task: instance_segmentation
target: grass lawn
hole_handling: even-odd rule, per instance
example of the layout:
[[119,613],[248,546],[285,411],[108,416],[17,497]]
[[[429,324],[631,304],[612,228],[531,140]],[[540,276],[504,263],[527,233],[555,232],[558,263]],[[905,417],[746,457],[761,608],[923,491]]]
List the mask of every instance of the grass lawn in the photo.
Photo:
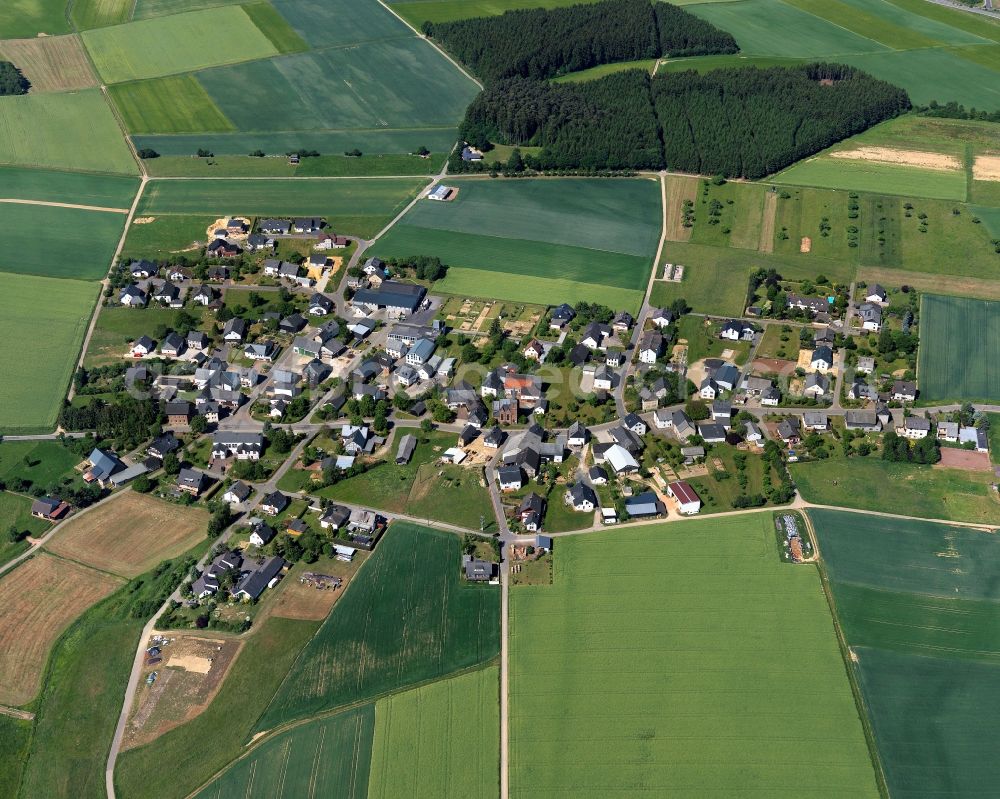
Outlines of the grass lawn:
[[[633,797],[637,786],[650,795],[808,795],[821,785],[825,791],[858,797],[879,795],[862,727],[815,567],[787,567],[777,559],[771,514],[750,514],[559,539],[553,586],[520,586],[511,593],[511,795],[601,797]],[[809,703],[788,703],[788,669],[809,685]],[[809,769],[782,754],[784,744],[813,743]]]
[[9,481],[13,478],[18,478],[43,487],[49,487],[74,474],[73,468],[82,460],[60,442],[53,440],[30,440],[26,441],[5,441],[0,444],[0,480]]
[[186,216],[205,215],[213,219],[225,214],[292,216],[305,215],[324,216],[337,232],[370,237],[395,216],[424,185],[425,181],[415,178],[312,181],[282,180],[182,180],[154,182],[145,190],[138,211],[141,216],[181,215]]
[[65,13],[66,5],[62,0],[13,0],[2,4],[0,11],[0,30],[5,38],[32,38],[41,33],[52,35],[71,32]]
[[69,93],[32,94],[0,98],[0,129],[6,133],[0,140],[0,164],[114,173],[137,174],[138,169],[111,110],[98,88]]
[[[748,453],[746,468],[748,483],[745,492],[740,486],[736,478],[737,472],[734,459],[737,449],[728,445],[714,445],[708,455],[710,474],[704,477],[688,478],[688,482],[695,490],[703,502],[701,513],[724,512],[733,510],[732,501],[742,494],[750,495],[763,494],[765,488],[771,487],[772,481],[762,458]],[[730,476],[726,479],[719,480],[711,473],[714,469],[711,462],[715,458],[719,458],[723,463],[723,471]]]
[[[87,367],[100,366],[120,361],[128,349],[128,344],[143,334],[149,335],[161,324],[171,329],[182,310],[156,307],[139,310],[122,307],[112,307],[104,306],[101,310],[91,338],[84,362]],[[199,309],[183,309],[197,318]]]
[[[126,220],[126,214],[59,207],[0,203],[0,227],[5,230],[5,246],[0,252],[0,270],[51,277],[86,279],[96,280],[104,277],[107,273]],[[39,236],[38,229],[44,229],[47,235]]]
[[135,177],[92,174],[18,167],[0,167],[0,198],[34,200],[127,209],[131,204],[140,183]]
[[678,339],[686,339],[688,348],[688,363],[692,364],[696,361],[706,358],[720,358],[724,350],[733,350],[734,354],[731,360],[738,365],[742,365],[749,354],[750,342],[743,341],[735,342],[719,338],[718,333],[718,324],[705,325],[706,320],[701,317],[691,316],[683,316],[678,324]]
[[[144,746],[124,752],[119,759],[115,778],[117,790],[130,797],[168,797],[180,799],[195,790],[244,751],[243,744],[259,714],[302,648],[320,626],[315,622],[270,617],[251,633],[215,699],[202,714]],[[163,763],[171,763],[171,781],[158,783],[149,780],[150,769],[161,768]]]
[[499,705],[498,698],[499,668],[492,666],[381,699],[375,704],[375,734],[367,796],[371,799],[394,799],[401,796],[484,797],[496,795],[499,790]]
[[460,584],[460,537],[397,521],[388,531],[295,664],[255,727],[258,732],[282,723],[378,696],[382,693],[436,678],[493,659],[499,650],[499,592],[490,586]]
[[[276,55],[278,50],[241,7],[229,6],[179,14],[86,31],[82,34],[84,42],[104,82],[112,83],[177,74],[213,66]],[[228,32],[222,40],[216,35],[220,29]]]
[[128,231],[122,255],[131,258],[147,258],[166,259],[170,254],[188,250],[197,242],[205,242],[207,228],[219,216],[210,215],[170,215],[153,217],[152,221],[138,224],[134,220]]
[[[30,514],[32,499],[24,495],[3,491],[0,495],[0,517],[6,529],[15,528],[20,531],[27,531],[34,536],[38,536],[49,529],[50,523],[34,517]],[[0,566],[25,551],[29,545],[27,541],[11,542],[6,535],[0,540]]]
[[[54,425],[62,399],[68,387],[95,298],[96,285],[86,282],[0,273],[0,354],[0,374],[5,375],[0,390],[0,432],[11,434],[19,432],[49,432]],[[46,303],[38,305],[38,297],[46,297]]]
[[995,403],[1000,401],[1000,302],[925,294],[921,298],[921,345],[919,349],[918,380],[921,401],[954,400],[981,400]]
[[[983,746],[998,709],[996,698],[1000,680],[1000,636],[994,623],[1000,594],[997,589],[997,537],[970,529],[908,519],[891,519],[830,510],[811,510],[836,607],[847,642],[856,658],[855,668],[868,710],[890,792],[895,796],[980,794],[1000,776],[996,759],[985,756]],[[890,550],[892,558],[881,557]]]
[[[209,131],[228,131],[236,129],[213,102],[205,90],[192,74],[136,81],[110,86],[109,93],[131,134],[154,133],[181,133]],[[155,163],[155,158],[148,163]]]
[[818,504],[857,508],[927,518],[938,518],[983,523],[996,522],[999,506],[990,490],[990,473],[885,462],[876,455],[865,458],[852,458],[847,465],[838,457],[806,463],[790,464],[791,475],[805,499]]
[[331,717],[313,721],[270,739],[251,751],[195,795],[195,799],[214,799],[221,796],[262,795],[275,796],[335,796],[347,799],[363,799],[367,796],[369,771],[376,714],[373,704],[367,704]]

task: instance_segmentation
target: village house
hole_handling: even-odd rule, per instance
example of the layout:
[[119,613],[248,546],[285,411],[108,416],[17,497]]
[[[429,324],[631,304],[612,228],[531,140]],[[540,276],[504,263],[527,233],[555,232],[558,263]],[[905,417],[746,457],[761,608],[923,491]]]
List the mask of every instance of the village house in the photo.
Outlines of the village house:
[[834,359],[832,348],[826,345],[822,345],[815,348],[812,354],[810,362],[810,367],[815,370],[826,373],[833,365]]
[[637,519],[646,518],[660,517],[666,514],[666,510],[663,504],[655,493],[648,491],[626,498],[625,503],[626,512],[632,517]]
[[752,341],[756,333],[754,326],[750,323],[739,320],[729,320],[720,327],[719,334],[720,338],[732,341]]
[[525,347],[523,351],[524,357],[530,360],[540,361],[544,358],[545,350],[541,342],[536,339],[532,339]]
[[253,493],[251,487],[240,481],[236,481],[230,485],[223,495],[223,500],[230,504],[240,504],[246,501]]
[[224,326],[222,335],[224,340],[228,342],[242,342],[247,333],[248,326],[245,320],[239,317],[234,317],[226,322]]
[[887,303],[887,292],[879,283],[874,283],[866,289],[865,301],[870,303],[885,304]]
[[858,309],[858,315],[862,323],[862,328],[867,331],[874,332],[880,332],[882,325],[882,308],[876,304],[867,302],[860,305]]
[[582,481],[578,481],[569,488],[565,493],[566,502],[577,512],[593,512],[598,505],[598,500],[596,494],[592,488]]
[[182,468],[177,477],[176,486],[179,491],[188,493],[195,497],[199,497],[209,481],[208,476],[199,470],[188,468]]
[[813,372],[806,376],[802,392],[804,396],[816,398],[822,397],[828,393],[830,385],[829,379],[821,373],[817,372]]
[[276,516],[282,512],[289,504],[289,498],[279,491],[274,491],[263,498],[261,502],[260,508],[262,512],[270,516]]
[[901,428],[897,430],[898,434],[909,439],[919,440],[924,438],[929,435],[931,428],[931,422],[925,418],[914,416],[910,416],[905,418]]
[[148,298],[146,292],[133,283],[130,283],[123,288],[118,295],[120,304],[127,307],[138,308],[146,306]]
[[557,330],[561,329],[575,318],[576,312],[570,305],[563,303],[553,309],[550,315],[550,329]]
[[917,396],[917,390],[916,383],[912,381],[907,381],[897,380],[892,384],[890,395],[892,400],[897,401],[914,401]]
[[33,500],[30,511],[32,516],[38,518],[48,521],[57,521],[68,513],[71,505],[57,498],[47,496],[39,498]]
[[654,364],[663,353],[664,343],[663,335],[655,331],[645,331],[640,337],[638,345],[639,361],[646,364]]

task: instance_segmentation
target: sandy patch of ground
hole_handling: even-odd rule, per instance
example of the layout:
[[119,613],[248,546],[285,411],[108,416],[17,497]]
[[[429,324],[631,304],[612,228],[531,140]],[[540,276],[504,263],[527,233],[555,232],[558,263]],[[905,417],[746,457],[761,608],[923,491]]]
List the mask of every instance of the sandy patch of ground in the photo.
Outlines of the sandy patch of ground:
[[732,349],[724,349],[720,356],[724,360],[732,360],[736,352]]
[[149,224],[155,221],[155,217],[151,216],[145,217],[137,217],[133,218],[132,224],[135,225]]
[[834,158],[910,166],[941,171],[956,171],[962,168],[961,162],[956,156],[939,153],[883,147],[866,146],[848,150],[843,150],[831,153],[830,157]]
[[752,371],[757,374],[772,374],[787,375],[793,373],[796,367],[796,363],[789,360],[766,358],[759,358],[754,360],[752,367]]
[[803,369],[808,370],[811,368],[811,364],[813,351],[810,349],[800,349],[797,358],[796,366]]
[[191,655],[186,655],[182,656],[169,658],[168,666],[175,667],[191,672],[202,674],[206,674],[211,670],[212,660],[206,657]]
[[705,376],[705,371],[704,358],[688,365],[687,374],[687,378],[696,386],[700,385]]
[[810,237],[802,237],[800,244],[800,253],[809,253],[811,249],[812,242]]
[[207,240],[212,241],[215,237],[215,231],[221,228],[225,230],[227,226],[227,222],[232,219],[242,222],[245,228],[245,232],[241,233],[230,233],[226,235],[227,240],[238,241],[244,240],[248,237],[251,226],[251,221],[248,217],[225,217],[217,219],[207,227],[206,232]]
[[973,179],[987,181],[1000,181],[1000,156],[996,155],[980,155],[975,158],[973,166]]
[[941,459],[935,466],[942,468],[953,468],[971,470],[991,471],[992,467],[989,454],[961,449],[942,447],[940,451]]

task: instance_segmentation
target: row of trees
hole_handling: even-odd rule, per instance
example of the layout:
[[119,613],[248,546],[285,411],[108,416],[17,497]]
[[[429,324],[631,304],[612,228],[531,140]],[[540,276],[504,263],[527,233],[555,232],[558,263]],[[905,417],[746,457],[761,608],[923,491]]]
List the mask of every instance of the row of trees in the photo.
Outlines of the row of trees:
[[909,109],[910,103],[905,91],[850,67],[830,63],[790,67],[721,69],[702,74],[692,71],[651,78],[642,70],[629,70],[597,80],[572,84],[555,84],[519,77],[495,81],[470,104],[459,133],[467,142],[488,147],[489,142],[542,147],[540,154],[519,156],[525,168],[540,171],[575,169],[600,170],[667,169],[735,177],[760,178]]
[[499,16],[468,19],[436,24],[425,23],[423,32],[437,40],[487,82],[514,76],[542,79],[603,64],[655,58],[664,55],[678,56],[738,52],[735,38],[676,6],[644,0],[604,0],[600,2],[558,8],[509,11]]

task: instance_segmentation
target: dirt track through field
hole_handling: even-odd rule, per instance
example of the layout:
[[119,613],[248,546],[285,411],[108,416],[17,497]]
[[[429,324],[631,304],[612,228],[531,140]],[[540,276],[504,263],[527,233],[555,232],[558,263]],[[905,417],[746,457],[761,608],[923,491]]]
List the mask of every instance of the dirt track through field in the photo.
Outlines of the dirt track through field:
[[843,150],[830,153],[830,157],[840,159],[864,161],[907,166],[940,171],[956,171],[962,169],[962,163],[956,156],[940,153],[883,147],[866,146],[848,150]]
[[695,201],[697,194],[698,182],[696,178],[677,176],[666,177],[665,238],[670,241],[685,242],[690,240],[693,229],[683,227],[683,200]]
[[774,233],[775,229],[778,193],[770,190],[765,193],[763,215],[760,230],[760,235],[758,251],[762,253],[772,253],[774,248]]
[[99,212],[103,212],[123,214],[128,214],[128,209],[77,204],[36,200],[32,200],[8,198],[0,198],[0,203],[26,205],[56,207]]

